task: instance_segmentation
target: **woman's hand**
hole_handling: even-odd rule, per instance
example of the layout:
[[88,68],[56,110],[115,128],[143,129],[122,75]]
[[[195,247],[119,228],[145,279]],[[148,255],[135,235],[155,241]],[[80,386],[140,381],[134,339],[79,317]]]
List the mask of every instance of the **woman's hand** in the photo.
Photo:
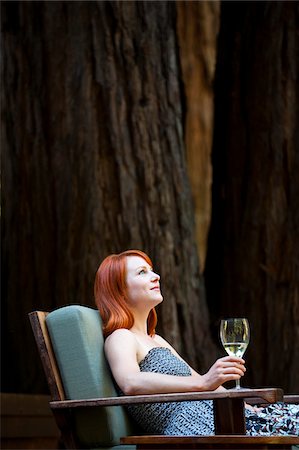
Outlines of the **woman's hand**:
[[244,367],[245,362],[242,358],[227,356],[217,360],[206,374],[202,375],[202,381],[204,384],[204,390],[215,390],[224,383],[228,381],[240,379],[244,374],[246,370],[245,365]]

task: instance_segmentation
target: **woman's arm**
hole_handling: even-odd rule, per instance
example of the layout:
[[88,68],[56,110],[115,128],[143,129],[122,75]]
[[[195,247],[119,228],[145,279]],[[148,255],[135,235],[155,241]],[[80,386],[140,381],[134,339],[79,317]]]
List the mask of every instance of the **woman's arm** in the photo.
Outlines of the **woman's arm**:
[[148,372],[141,372],[139,367],[137,358],[138,350],[138,344],[133,334],[129,330],[123,329],[119,329],[114,332],[106,339],[105,346],[105,353],[115,380],[122,391],[127,395],[131,395],[161,393],[184,392],[215,390],[226,381],[239,379],[244,373],[245,369],[243,364],[243,360],[239,358],[228,357],[222,358],[216,362],[206,374],[202,376],[193,371],[191,376],[177,376]]
[[[155,337],[155,341],[160,343],[161,345],[166,347],[170,349],[172,352],[174,354],[183,361],[187,364],[186,362],[176,351],[165,339],[160,336],[156,334]],[[197,372],[188,364],[189,367],[191,371],[192,376],[196,376],[201,375]],[[221,385],[214,390],[216,391],[224,391],[227,389]]]

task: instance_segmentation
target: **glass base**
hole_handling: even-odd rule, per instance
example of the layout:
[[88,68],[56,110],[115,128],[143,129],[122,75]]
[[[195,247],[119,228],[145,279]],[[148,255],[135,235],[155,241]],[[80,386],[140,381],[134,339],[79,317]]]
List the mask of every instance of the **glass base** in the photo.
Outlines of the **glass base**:
[[253,390],[251,388],[241,387],[234,387],[227,389],[230,391],[249,391]]

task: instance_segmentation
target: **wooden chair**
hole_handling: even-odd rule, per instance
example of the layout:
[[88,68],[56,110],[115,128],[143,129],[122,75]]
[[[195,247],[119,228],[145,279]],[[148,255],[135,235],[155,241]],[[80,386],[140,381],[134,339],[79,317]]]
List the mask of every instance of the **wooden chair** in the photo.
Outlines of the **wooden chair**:
[[[51,398],[50,406],[61,433],[62,440],[66,448],[73,449],[90,448],[99,448],[103,450],[166,449],[186,449],[227,448],[234,449],[247,448],[258,449],[275,448],[288,449],[299,441],[296,437],[285,437],[257,438],[245,436],[244,399],[248,401],[270,403],[282,400],[283,392],[279,389],[264,389],[229,391],[221,393],[211,392],[186,393],[158,395],[143,395],[118,397],[113,382],[103,351],[103,338],[100,317],[96,309],[78,305],[70,305],[56,310],[51,313],[36,311],[29,314],[30,320],[50,390]],[[193,400],[212,399],[214,404],[216,436],[200,437],[153,436],[149,435],[145,436],[128,417],[124,406],[130,404]]]

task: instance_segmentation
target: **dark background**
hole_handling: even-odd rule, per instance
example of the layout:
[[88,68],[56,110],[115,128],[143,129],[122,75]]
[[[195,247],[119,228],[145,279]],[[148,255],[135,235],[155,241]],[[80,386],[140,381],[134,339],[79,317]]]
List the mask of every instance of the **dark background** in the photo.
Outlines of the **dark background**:
[[248,370],[243,384],[250,387],[271,386],[283,387],[286,392],[299,392],[299,161],[298,116],[299,6],[297,2],[47,2],[2,2],[1,6],[2,37],[1,44],[2,252],[2,392],[43,393],[47,391],[27,316],[34,309],[49,310],[71,303],[93,305],[93,281],[98,265],[107,254],[136,247],[148,252],[162,278],[163,304],[159,311],[159,330],[197,370],[204,371],[223,351],[219,343],[218,328],[221,316],[247,316],[251,326],[251,340],[246,356]]

